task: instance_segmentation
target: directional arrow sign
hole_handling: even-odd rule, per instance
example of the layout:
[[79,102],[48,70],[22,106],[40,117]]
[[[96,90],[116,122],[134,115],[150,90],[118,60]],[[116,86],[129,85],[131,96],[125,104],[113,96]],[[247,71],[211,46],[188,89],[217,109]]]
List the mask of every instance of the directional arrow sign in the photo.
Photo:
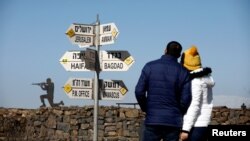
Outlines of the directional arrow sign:
[[[86,51],[68,51],[60,58],[60,62],[62,65],[66,70],[67,71],[89,71],[92,69],[88,69],[86,66],[86,64],[85,55]],[[90,67],[95,65],[95,62],[89,63],[87,63]],[[92,59],[88,59],[86,60],[90,60]]]
[[71,44],[75,44],[79,46],[80,48],[92,46],[94,45],[94,27],[93,25],[81,24],[73,23],[75,24],[71,24],[69,28],[67,29],[66,34],[71,42],[73,43]]
[[70,98],[77,99],[92,99],[93,97],[93,86],[92,86],[93,84],[92,79],[78,78],[70,78],[65,84],[63,88],[65,92]]
[[119,33],[118,29],[114,23],[107,23],[109,24],[104,24],[100,25],[100,45],[102,45],[113,44],[117,38]]
[[104,71],[127,71],[132,65],[135,62],[133,57],[130,55],[128,51],[124,51],[120,50],[116,51],[110,50],[112,51],[102,51],[101,54],[101,70]]
[[102,80],[101,83],[101,97],[100,95],[101,100],[122,100],[127,92],[128,92],[128,90],[122,80]]

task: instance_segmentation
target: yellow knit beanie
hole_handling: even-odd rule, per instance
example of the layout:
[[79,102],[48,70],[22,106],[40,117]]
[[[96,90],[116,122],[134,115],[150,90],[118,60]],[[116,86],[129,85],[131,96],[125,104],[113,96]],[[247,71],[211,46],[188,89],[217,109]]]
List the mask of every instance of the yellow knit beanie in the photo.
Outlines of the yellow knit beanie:
[[182,62],[184,66],[185,67],[189,70],[191,71],[195,70],[199,68],[201,68],[202,64],[201,66],[201,60],[196,46],[193,46],[191,47],[185,51],[184,52],[182,58]]

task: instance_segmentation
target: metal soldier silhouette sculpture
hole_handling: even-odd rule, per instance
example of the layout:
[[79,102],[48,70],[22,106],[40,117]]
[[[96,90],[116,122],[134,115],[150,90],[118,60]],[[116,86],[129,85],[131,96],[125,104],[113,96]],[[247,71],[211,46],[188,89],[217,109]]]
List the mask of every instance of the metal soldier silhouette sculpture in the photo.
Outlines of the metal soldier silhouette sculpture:
[[46,107],[46,105],[44,99],[47,99],[51,107],[57,107],[61,105],[64,105],[63,101],[61,101],[58,103],[54,103],[53,98],[54,100],[54,84],[51,79],[52,78],[47,78],[46,82],[38,83],[34,83],[31,85],[37,85],[41,87],[41,89],[47,92],[48,93],[40,96],[40,101],[41,99],[42,105],[39,107]]

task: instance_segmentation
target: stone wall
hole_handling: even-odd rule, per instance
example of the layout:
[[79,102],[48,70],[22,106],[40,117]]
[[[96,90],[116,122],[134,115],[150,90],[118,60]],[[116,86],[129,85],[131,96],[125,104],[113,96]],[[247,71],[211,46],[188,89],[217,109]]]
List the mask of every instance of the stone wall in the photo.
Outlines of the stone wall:
[[230,109],[224,106],[220,107],[214,107],[211,119],[211,125],[250,125],[250,109]]
[[[0,108],[0,141],[63,141],[93,141],[93,106],[86,106],[84,107],[65,107],[32,109],[22,109]],[[138,109],[132,108],[110,106],[112,107],[101,107],[99,108],[98,125],[98,141],[139,141],[140,127],[145,114]],[[243,110],[239,109],[229,109],[225,107],[214,107],[211,125],[217,125],[219,124],[224,125],[237,124],[250,125],[250,109]]]

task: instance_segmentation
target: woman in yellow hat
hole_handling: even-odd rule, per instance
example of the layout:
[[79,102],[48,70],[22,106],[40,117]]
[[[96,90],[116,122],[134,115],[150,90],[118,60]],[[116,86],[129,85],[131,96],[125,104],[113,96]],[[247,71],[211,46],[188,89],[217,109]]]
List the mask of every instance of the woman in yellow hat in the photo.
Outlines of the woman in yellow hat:
[[211,118],[212,111],[213,105],[213,97],[212,88],[215,84],[215,83],[211,75],[212,71],[211,72],[211,68],[205,67],[207,68],[202,68],[201,59],[196,46],[192,46],[183,53],[181,57],[181,64],[190,71],[190,76],[192,80],[192,100],[187,112],[184,117],[183,125],[182,127],[182,131],[180,135],[180,140],[184,141],[188,140],[189,141],[206,141],[207,137],[207,128],[210,122]]

